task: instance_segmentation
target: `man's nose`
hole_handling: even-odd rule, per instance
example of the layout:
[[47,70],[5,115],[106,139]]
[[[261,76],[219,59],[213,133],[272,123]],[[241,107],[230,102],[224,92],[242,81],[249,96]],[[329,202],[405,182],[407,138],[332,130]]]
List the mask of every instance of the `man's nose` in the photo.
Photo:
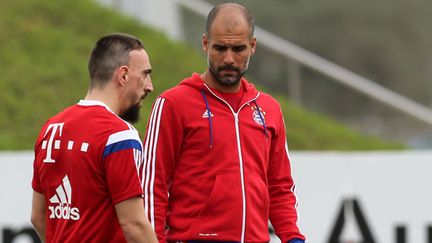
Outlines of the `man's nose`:
[[147,80],[146,80],[144,88],[146,92],[152,92],[154,90],[151,78],[152,77],[148,76]]
[[234,54],[232,50],[228,49],[225,53],[224,57],[224,61],[223,59],[225,65],[230,65],[234,64],[234,56],[233,56]]

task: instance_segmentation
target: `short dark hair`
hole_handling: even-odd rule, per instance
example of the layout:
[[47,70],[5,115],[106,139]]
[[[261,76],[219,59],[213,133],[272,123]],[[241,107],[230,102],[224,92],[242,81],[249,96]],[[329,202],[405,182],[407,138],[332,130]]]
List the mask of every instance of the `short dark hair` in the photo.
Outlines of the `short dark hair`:
[[88,68],[91,82],[91,88],[98,86],[103,87],[111,78],[116,68],[117,68],[123,65],[128,65],[130,57],[129,53],[133,50],[145,49],[140,39],[132,35],[121,33],[112,33],[104,36],[97,41],[96,44],[91,53],[88,64]]
[[[214,7],[209,13],[207,18],[206,27],[206,34],[209,38],[210,36],[210,30],[212,25],[220,10],[230,3],[224,3],[226,4],[221,4]],[[255,23],[254,18],[250,10],[244,6],[239,4],[235,4],[241,7],[243,16],[247,22],[249,26],[250,32],[250,36],[251,38],[254,34]]]

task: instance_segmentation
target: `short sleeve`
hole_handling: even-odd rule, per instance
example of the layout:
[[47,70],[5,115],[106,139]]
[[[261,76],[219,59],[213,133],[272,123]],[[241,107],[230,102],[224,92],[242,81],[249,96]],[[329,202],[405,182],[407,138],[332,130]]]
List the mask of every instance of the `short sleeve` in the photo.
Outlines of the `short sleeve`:
[[32,186],[33,190],[40,193],[43,193],[43,190],[40,182],[39,167],[38,169],[37,154],[35,149],[35,156],[33,164],[33,169]]
[[115,204],[135,196],[142,196],[143,192],[138,172],[138,169],[142,162],[142,144],[136,131],[125,131],[117,134],[113,134],[108,141],[103,154],[103,160],[106,179],[110,194],[112,199]]

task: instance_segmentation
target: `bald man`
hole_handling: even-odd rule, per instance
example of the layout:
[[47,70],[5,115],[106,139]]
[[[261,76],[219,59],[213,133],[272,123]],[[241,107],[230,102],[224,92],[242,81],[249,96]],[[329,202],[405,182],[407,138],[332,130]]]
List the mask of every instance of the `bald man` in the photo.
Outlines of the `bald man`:
[[191,77],[185,79],[177,86],[161,94],[154,103],[144,143],[144,175],[145,209],[160,242],[269,242],[268,221],[270,220],[282,242],[287,243],[304,243],[305,237],[298,231],[297,222],[295,187],[291,172],[283,118],[279,103],[269,95],[259,91],[243,77],[248,67],[249,61],[256,48],[256,39],[254,35],[254,20],[249,10],[238,4],[229,3],[220,5],[212,9],[208,16],[205,34],[202,38],[202,48],[207,56],[207,68],[203,74],[194,73]]

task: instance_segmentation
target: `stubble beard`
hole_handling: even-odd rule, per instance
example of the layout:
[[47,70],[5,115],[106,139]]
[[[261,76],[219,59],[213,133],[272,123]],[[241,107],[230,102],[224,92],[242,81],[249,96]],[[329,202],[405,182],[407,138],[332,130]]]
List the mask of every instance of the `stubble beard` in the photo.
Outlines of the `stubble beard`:
[[144,100],[145,96],[144,94],[139,100],[139,101],[133,104],[121,114],[119,116],[124,120],[132,124],[134,124],[138,122],[140,117],[141,101]]
[[[231,65],[227,65],[221,66],[216,68],[214,64],[210,61],[209,56],[209,52],[207,55],[207,65],[210,72],[213,78],[220,84],[224,86],[233,86],[237,85],[246,72],[248,68],[250,59],[249,55],[248,58],[243,70],[241,70],[238,68]],[[237,72],[237,75],[233,76],[222,76],[220,73],[223,71],[233,71]]]
[[140,106],[139,104],[136,104],[132,105],[124,112],[120,116],[122,119],[127,121],[132,124],[133,124],[137,123],[139,119]]

